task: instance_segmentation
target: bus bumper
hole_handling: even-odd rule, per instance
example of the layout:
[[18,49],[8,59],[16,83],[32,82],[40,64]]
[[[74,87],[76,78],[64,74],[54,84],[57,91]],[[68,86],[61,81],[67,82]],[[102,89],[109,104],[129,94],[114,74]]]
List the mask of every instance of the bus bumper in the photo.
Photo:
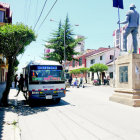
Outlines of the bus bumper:
[[29,94],[29,99],[37,99],[35,100],[40,99],[50,99],[61,98],[66,96],[66,90],[52,90],[50,91],[30,91]]

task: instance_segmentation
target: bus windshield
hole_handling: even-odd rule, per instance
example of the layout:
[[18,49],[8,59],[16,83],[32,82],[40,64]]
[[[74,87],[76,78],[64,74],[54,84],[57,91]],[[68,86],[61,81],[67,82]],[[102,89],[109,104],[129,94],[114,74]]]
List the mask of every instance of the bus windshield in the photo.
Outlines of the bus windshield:
[[58,82],[60,81],[64,81],[64,75],[63,71],[62,66],[31,66],[30,69],[30,82],[36,83],[34,82],[49,82],[54,81]]

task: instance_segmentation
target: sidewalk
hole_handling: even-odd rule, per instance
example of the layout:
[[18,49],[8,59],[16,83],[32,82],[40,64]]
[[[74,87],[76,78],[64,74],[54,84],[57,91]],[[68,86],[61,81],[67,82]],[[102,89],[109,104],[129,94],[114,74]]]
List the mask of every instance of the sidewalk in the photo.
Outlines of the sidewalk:
[[9,95],[9,102],[10,106],[8,107],[0,107],[0,140],[20,140],[20,128],[18,126],[18,119],[17,104],[17,97],[13,97],[16,95],[17,91],[16,89],[11,89]]
[[4,91],[6,87],[6,83],[4,82],[0,82],[0,102],[1,100],[3,91]]

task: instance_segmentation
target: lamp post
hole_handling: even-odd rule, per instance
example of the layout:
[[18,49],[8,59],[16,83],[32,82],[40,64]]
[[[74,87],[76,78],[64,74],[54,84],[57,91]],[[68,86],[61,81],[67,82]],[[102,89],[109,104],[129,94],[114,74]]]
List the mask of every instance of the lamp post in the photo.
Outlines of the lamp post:
[[[64,27],[64,76],[66,80],[66,72],[65,74],[66,66],[66,31]],[[51,22],[55,22],[58,23],[58,22],[52,19],[50,19]],[[79,26],[79,24],[74,24],[74,26]]]
[[66,35],[65,31],[66,32],[64,27],[64,77],[66,80],[66,75],[65,71],[66,67],[66,44],[65,40],[66,38],[65,33]]

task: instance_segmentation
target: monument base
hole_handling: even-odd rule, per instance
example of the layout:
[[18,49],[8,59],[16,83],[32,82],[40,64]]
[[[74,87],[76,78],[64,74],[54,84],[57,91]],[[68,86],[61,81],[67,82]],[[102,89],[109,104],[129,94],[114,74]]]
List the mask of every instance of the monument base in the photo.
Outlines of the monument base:
[[121,89],[115,89],[115,91],[113,95],[108,99],[111,101],[112,101],[127,105],[135,107],[140,107],[140,91],[136,90],[138,91],[130,90],[132,91],[128,90],[124,89],[125,90]]
[[140,55],[138,54],[127,54],[129,55],[120,56],[115,63],[116,63],[116,71],[115,84],[115,88],[114,93],[109,99],[109,100],[120,103],[127,105],[136,107],[140,107]]

